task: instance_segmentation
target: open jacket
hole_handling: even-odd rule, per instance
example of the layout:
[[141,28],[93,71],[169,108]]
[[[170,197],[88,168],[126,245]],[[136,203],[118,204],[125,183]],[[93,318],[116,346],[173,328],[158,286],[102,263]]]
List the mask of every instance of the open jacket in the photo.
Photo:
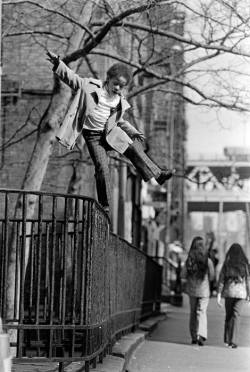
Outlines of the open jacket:
[[[73,90],[76,92],[72,99],[67,112],[57,134],[57,138],[61,144],[71,150],[74,146],[77,139],[81,133],[83,128],[83,125],[87,117],[94,109],[98,104],[101,91],[103,85],[101,80],[90,78],[82,78],[65,65],[61,60],[56,68],[53,69],[57,76]],[[123,96],[122,96],[117,110],[112,113],[105,126],[106,141],[112,148],[120,153],[124,152],[132,141],[131,137],[139,132],[127,121],[122,118],[125,112],[130,106],[129,104]]]

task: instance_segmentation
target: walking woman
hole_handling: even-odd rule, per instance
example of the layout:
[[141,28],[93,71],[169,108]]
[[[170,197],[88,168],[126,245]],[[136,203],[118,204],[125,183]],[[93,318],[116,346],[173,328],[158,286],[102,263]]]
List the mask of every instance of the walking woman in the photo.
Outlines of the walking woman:
[[189,296],[190,304],[190,311],[189,326],[192,342],[192,344],[197,344],[203,347],[204,342],[207,338],[207,308],[210,296],[210,287],[209,283],[214,277],[214,271],[213,264],[210,258],[208,258],[208,253],[202,237],[198,236],[193,239],[182,273],[182,278],[186,279],[186,292]]
[[221,299],[222,295],[225,299],[225,310],[226,314],[225,318],[224,335],[224,341],[226,345],[233,348],[237,348],[240,317],[242,308],[245,300],[249,300],[250,293],[249,290],[249,266],[248,261],[240,244],[235,243],[232,244],[227,253],[219,276],[218,285],[217,302],[219,306],[222,306]]

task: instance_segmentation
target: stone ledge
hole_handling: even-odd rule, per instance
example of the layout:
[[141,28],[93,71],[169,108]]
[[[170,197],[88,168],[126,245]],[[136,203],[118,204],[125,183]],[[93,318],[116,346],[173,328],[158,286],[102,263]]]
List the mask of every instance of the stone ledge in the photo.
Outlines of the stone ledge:
[[[157,316],[148,319],[143,322],[139,326],[139,330],[133,333],[130,333],[124,336],[115,343],[112,349],[111,355],[107,355],[103,360],[103,363],[97,363],[96,368],[90,368],[90,372],[124,372],[131,356],[136,347],[145,340],[146,336],[156,327],[158,323],[166,318],[166,313],[164,312]],[[58,371],[58,363],[53,363],[45,362],[35,363],[35,361],[32,363],[13,364],[13,372],[54,372]],[[63,368],[65,372],[79,372],[84,370],[84,362],[73,362]]]
[[[94,368],[90,368],[90,372],[123,372],[125,367],[125,359],[111,355],[108,355],[104,358],[103,363],[97,363],[96,367]],[[74,362],[64,369],[65,372],[77,372],[84,371],[84,363],[80,362]]]
[[[125,371],[126,366],[132,353],[139,344],[144,341],[145,337],[145,332],[135,332],[124,336],[118,341],[114,345],[112,349],[112,354],[107,356],[103,359],[103,363],[97,363],[96,368],[90,368],[90,372],[121,372]],[[84,363],[78,362],[73,362],[63,370],[66,372],[79,372],[83,370]]]
[[150,318],[144,321],[139,325],[139,329],[150,333],[151,332],[152,332],[154,328],[158,325],[158,323],[164,320],[165,320],[167,315],[164,312],[163,314],[156,316],[152,318]]
[[131,354],[138,345],[139,344],[145,340],[146,333],[144,332],[134,332],[136,333],[131,333],[124,336],[119,340],[115,343],[112,349],[112,355],[122,358],[126,359],[130,357]]

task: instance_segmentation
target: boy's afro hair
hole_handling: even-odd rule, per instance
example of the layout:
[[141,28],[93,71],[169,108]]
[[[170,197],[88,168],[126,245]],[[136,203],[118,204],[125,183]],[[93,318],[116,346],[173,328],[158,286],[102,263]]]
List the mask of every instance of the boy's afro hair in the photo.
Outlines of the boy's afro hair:
[[115,63],[108,69],[107,74],[107,76],[108,78],[119,77],[123,76],[122,77],[126,78],[128,84],[132,78],[132,72],[125,64],[119,63]]

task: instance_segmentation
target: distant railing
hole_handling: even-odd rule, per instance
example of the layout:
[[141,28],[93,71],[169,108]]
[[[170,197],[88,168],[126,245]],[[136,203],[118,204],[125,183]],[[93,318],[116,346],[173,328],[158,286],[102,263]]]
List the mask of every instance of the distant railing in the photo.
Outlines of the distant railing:
[[154,256],[154,258],[158,263],[162,265],[162,300],[165,302],[169,302],[173,304],[173,305],[182,306],[182,290],[183,292],[181,277],[181,273],[182,267],[181,260],[175,261],[168,257],[158,256]]
[[[137,327],[140,320],[153,314],[159,310],[161,294],[161,267],[152,259],[126,241],[111,233],[109,219],[95,200],[81,196],[0,189],[0,314],[11,338],[11,346],[14,351],[14,362],[41,360],[59,361],[61,371],[64,362],[81,360],[85,362],[85,370],[88,371],[90,364],[95,365],[110,349],[114,341],[122,334]],[[34,202],[36,206],[32,212],[32,216],[29,208],[34,207]],[[18,209],[14,212],[16,204]]]

